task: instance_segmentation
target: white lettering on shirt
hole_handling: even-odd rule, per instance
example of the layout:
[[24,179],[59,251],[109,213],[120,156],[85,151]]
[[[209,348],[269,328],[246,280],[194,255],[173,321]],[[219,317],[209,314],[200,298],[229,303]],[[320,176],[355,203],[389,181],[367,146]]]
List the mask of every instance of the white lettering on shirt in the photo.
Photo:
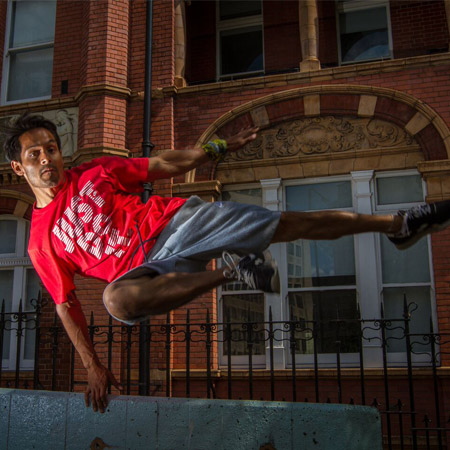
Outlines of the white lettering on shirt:
[[[89,180],[76,196],[71,199],[70,204],[64,212],[64,216],[59,218],[56,222],[52,232],[65,246],[65,251],[69,253],[73,253],[75,249],[75,244],[88,253],[99,259],[106,253],[108,255],[113,255],[119,258],[124,254],[124,248],[130,245],[133,232],[132,228],[127,230],[126,236],[121,236],[119,230],[112,227],[112,222],[110,217],[101,212],[94,212],[105,205],[105,201],[94,188],[94,184]],[[107,243],[105,249],[105,243],[107,237]]]

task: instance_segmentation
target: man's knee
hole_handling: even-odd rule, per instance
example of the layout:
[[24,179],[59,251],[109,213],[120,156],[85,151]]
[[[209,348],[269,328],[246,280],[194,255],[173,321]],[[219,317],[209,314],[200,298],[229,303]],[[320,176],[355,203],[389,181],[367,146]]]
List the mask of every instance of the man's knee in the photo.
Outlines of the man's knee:
[[119,319],[124,320],[135,320],[135,311],[133,311],[133,300],[130,296],[129,289],[119,281],[116,282],[109,284],[105,289],[103,295],[103,299],[105,306],[110,314]]

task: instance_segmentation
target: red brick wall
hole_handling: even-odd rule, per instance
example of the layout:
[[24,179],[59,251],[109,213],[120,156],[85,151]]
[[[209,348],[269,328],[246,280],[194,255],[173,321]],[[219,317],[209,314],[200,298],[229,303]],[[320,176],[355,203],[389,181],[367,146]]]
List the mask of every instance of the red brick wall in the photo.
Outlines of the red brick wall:
[[264,44],[265,72],[270,74],[276,72],[298,69],[301,58],[300,36],[298,20],[299,15],[298,6],[298,2],[294,2],[264,1],[263,6]]
[[216,7],[214,1],[193,1],[190,5],[186,5],[187,54],[185,72],[186,79],[189,83],[215,80],[216,76],[216,36],[215,32],[216,14]]
[[319,36],[319,59],[322,67],[330,67],[339,65],[338,50],[337,35],[336,14],[335,1],[325,0],[317,2],[318,18],[319,28],[318,32]]
[[[82,23],[85,33],[82,40],[82,85],[90,85],[107,84],[122,87],[128,87],[128,66],[129,2],[125,0],[118,1],[108,0],[100,0],[95,2],[82,2],[84,9],[82,19]],[[84,97],[80,102],[79,119],[79,147],[106,146],[121,148],[125,148],[126,142],[126,121],[127,105],[125,99],[112,96],[97,95]]]
[[444,0],[433,0],[431,1],[390,1],[390,8],[394,54],[394,58],[401,58],[432,53],[438,51],[447,51],[448,47],[449,39]]
[[75,1],[63,1],[57,3],[55,31],[55,40],[53,66],[52,91],[52,97],[65,97],[61,93],[61,84],[63,80],[67,80],[68,84],[68,91],[66,95],[71,96],[75,95],[81,87],[80,83],[81,67],[81,45],[82,33],[80,33],[80,26],[82,22],[83,2]]

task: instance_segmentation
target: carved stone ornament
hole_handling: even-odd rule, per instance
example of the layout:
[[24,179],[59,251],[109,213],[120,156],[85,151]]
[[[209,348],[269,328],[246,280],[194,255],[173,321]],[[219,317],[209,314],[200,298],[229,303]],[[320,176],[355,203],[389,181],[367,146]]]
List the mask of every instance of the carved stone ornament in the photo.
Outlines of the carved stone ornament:
[[[47,119],[51,120],[57,127],[57,131],[61,141],[62,157],[70,157],[77,151],[78,127],[78,108],[74,107],[61,109],[38,112],[35,114],[41,114]],[[0,163],[6,163],[6,158],[3,152],[3,145],[4,137],[0,135]],[[0,117],[0,124],[5,124],[10,120],[17,117],[17,115],[14,116]]]
[[413,137],[395,124],[377,118],[369,118],[322,116],[323,117],[306,118],[284,123],[279,126],[261,132],[256,140],[247,145],[236,153],[228,154],[224,161],[245,161],[259,159],[285,157],[299,155],[304,156],[331,153],[340,153],[379,148],[389,148],[416,145]]

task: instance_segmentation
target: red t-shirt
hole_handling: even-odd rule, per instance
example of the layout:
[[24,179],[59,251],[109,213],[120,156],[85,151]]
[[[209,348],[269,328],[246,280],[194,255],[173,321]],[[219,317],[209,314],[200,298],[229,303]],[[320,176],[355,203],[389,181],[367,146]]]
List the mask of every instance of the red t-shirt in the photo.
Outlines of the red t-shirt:
[[136,226],[138,225],[146,253],[150,250],[155,241],[150,239],[158,236],[165,226],[186,200],[179,198],[164,198],[153,195],[146,204],[142,203],[138,195],[134,194],[142,191],[142,185],[148,178],[148,158],[124,159],[117,157],[103,157],[64,172],[67,179],[50,204],[40,210],[34,205],[29,246],[28,251],[33,264],[46,288],[57,304],[67,301],[67,294],[75,289],[73,278],[75,273],[109,282],[142,263],[144,254],[141,248]]

